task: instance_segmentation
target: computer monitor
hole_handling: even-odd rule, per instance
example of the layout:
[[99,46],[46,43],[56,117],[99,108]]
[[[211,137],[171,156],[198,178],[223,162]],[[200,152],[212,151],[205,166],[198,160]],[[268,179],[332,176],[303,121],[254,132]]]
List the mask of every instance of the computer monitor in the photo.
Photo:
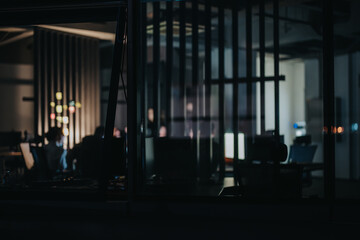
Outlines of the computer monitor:
[[[224,137],[225,149],[225,158],[232,159],[234,158],[234,134],[232,133],[225,133]],[[238,159],[240,160],[244,160],[245,158],[245,134],[243,133],[238,133]]]
[[192,182],[196,180],[197,174],[196,144],[196,142],[191,139],[185,138],[154,138],[154,149],[155,147],[154,156],[154,168],[156,175],[157,175],[166,182]]
[[13,150],[20,144],[21,140],[21,132],[13,131],[9,131],[11,132],[0,132],[0,146],[3,147],[8,147]]

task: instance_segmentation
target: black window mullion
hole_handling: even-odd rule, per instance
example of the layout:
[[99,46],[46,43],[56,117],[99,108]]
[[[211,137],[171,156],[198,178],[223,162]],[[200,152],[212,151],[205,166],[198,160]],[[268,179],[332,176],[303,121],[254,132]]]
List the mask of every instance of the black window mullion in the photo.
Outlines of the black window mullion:
[[171,99],[172,83],[172,79],[173,57],[173,3],[171,2],[167,2],[166,7],[166,41],[166,61],[167,65],[166,70],[166,97],[167,101],[166,102],[166,118],[167,132],[167,136],[171,136],[171,124],[170,120],[171,116]]
[[[185,80],[186,60],[185,56],[186,46],[186,42],[185,21],[185,2],[183,1],[181,2],[180,3],[179,30],[179,99],[179,103],[178,108],[179,106],[180,112],[179,117],[185,119]],[[180,129],[179,131],[181,135],[184,135],[185,127],[185,121],[180,125]]]
[[264,4],[264,0],[260,0],[259,19],[259,27],[260,57],[260,109],[261,134],[265,134],[265,15]]
[[225,168],[224,141],[224,137],[225,133],[224,126],[225,119],[224,118],[224,26],[225,28],[224,21],[224,9],[223,5],[220,4],[218,12],[219,14],[219,33],[218,37],[219,45],[219,81],[220,79],[219,86],[219,143],[220,147],[219,152],[220,152],[219,161],[219,180],[222,180],[225,176]]
[[198,42],[199,38],[198,33],[198,16],[199,12],[198,5],[198,0],[192,0],[192,93],[193,111],[195,115],[195,121],[192,121],[192,127],[193,135],[195,139],[197,138],[198,122],[199,113],[198,102],[198,72],[199,74],[198,67],[198,62],[199,58],[198,49]]
[[236,2],[235,1],[232,10],[232,38],[233,50],[232,48],[233,54],[233,125],[234,147],[234,157],[233,161],[234,171],[235,184],[239,183],[238,182],[237,176],[238,162],[238,134],[239,130],[238,117],[238,87],[239,85],[237,81],[238,75],[238,3]]
[[247,0],[246,5],[246,79],[247,77],[246,85],[246,95],[247,103],[246,107],[247,113],[247,122],[248,134],[252,135],[253,133],[253,97],[252,66],[252,8],[251,1]]
[[38,126],[39,118],[39,94],[40,78],[41,74],[40,69],[40,41],[40,37],[39,32],[37,28],[35,28],[34,35],[34,61],[35,65],[34,70],[34,117],[34,137],[39,134],[39,124]]
[[47,90],[46,88],[47,93],[47,97],[45,101],[45,105],[47,109],[46,115],[47,123],[47,128],[50,129],[51,127],[51,121],[52,121],[50,117],[51,110],[50,101],[52,101],[53,85],[53,69],[52,54],[53,44],[53,40],[52,35],[54,34],[50,31],[46,32],[46,37],[48,42],[46,50],[47,58],[47,69],[46,67],[47,75]]
[[279,140],[279,134],[280,136],[279,129],[279,2],[278,0],[274,0],[274,4],[273,13],[274,16],[273,21],[274,21],[273,26],[274,26],[273,33],[274,54],[274,76],[275,78],[274,85],[275,109],[275,134],[278,142]]
[[145,75],[147,66],[147,47],[148,49],[147,42],[147,14],[146,16],[147,8],[147,3],[141,3],[141,32],[140,36],[141,40],[141,69],[143,69],[141,73],[141,80],[142,84],[140,84],[141,92],[140,106],[141,108],[140,112],[141,116],[140,115],[142,125],[141,140],[140,138],[141,144],[141,175],[139,179],[141,180],[141,185],[142,185],[146,175],[146,158],[145,143],[146,127],[147,121],[145,112],[146,110],[145,105],[146,107],[146,87],[148,83],[147,78]]
[[160,6],[159,2],[154,2],[153,5],[153,60],[153,93],[154,91],[153,102],[154,119],[153,130],[153,134],[155,137],[158,136],[159,118],[159,73],[160,51]]
[[334,46],[333,39],[334,35],[333,22],[334,22],[333,15],[333,1],[322,1],[323,7],[323,105],[324,127],[324,146],[323,150],[324,156],[324,185],[325,199],[331,202],[335,199],[335,138],[332,129],[335,125],[334,116],[335,118],[335,105],[334,96],[335,92],[334,87]]

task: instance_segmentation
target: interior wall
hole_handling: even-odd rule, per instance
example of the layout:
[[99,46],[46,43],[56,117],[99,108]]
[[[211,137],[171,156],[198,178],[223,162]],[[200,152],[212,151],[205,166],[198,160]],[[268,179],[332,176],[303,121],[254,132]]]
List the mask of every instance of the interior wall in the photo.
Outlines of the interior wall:
[[23,101],[23,97],[33,97],[33,37],[28,37],[14,42],[3,45],[0,46],[0,112],[2,113],[0,119],[0,131],[20,131],[22,132],[27,131],[29,135],[33,135],[34,131],[34,119],[33,115],[34,111],[34,103],[31,101]]
[[340,99],[341,108],[336,111],[342,111],[339,113],[341,117],[341,122],[345,130],[341,137],[341,141],[336,141],[335,148],[335,172],[336,178],[342,178],[346,179],[350,178],[350,158],[349,154],[350,150],[350,146],[349,131],[350,127],[349,122],[349,84],[349,55],[347,54],[345,55],[335,56],[334,60],[334,64],[335,68],[334,71],[335,97]]
[[33,65],[29,64],[18,64],[14,63],[8,64],[4,63],[0,63],[0,112],[3,114],[0,118],[0,131],[20,131],[22,132],[27,131],[31,136],[34,132],[34,103],[31,101],[23,101],[23,97],[33,97]]
[[[297,59],[292,60],[281,61],[279,67],[280,75],[285,75],[285,81],[280,81],[279,97],[280,103],[279,110],[280,108],[280,134],[284,136],[284,143],[289,147],[292,143],[295,136],[295,130],[293,127],[293,123],[301,121],[305,121],[305,68],[304,61]],[[265,87],[265,130],[274,130],[275,121],[274,108],[275,110],[274,86],[274,82],[266,82]],[[274,61],[272,56],[268,55],[265,59],[265,76],[272,76],[274,72]],[[260,84],[257,83],[257,119],[257,134],[260,134]],[[256,68],[257,74],[259,76],[260,69],[259,58],[258,56]]]

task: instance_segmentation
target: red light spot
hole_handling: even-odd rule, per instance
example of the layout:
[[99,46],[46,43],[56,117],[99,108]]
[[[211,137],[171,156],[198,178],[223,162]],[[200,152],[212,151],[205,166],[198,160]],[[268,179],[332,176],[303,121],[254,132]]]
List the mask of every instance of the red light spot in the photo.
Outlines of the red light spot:
[[56,117],[55,113],[51,113],[50,115],[50,119],[54,120]]
[[75,111],[75,107],[73,106],[69,106],[69,108],[68,108],[70,113],[74,113]]

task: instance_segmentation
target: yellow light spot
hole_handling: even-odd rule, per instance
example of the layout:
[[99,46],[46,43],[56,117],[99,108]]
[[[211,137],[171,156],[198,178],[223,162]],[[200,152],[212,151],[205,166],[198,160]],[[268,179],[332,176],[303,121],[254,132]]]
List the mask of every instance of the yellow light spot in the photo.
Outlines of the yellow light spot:
[[69,129],[68,128],[64,128],[63,130],[64,136],[68,136],[69,134]]
[[68,105],[63,105],[63,109],[65,112],[68,108]]
[[62,105],[57,105],[56,108],[56,112],[58,113],[62,113],[63,107],[62,109]]
[[55,107],[55,102],[50,102],[50,106],[53,107]]
[[62,121],[62,117],[61,116],[57,116],[56,119],[57,121],[61,123]]
[[62,92],[56,92],[56,99],[58,100],[62,100]]
[[75,106],[78,108],[81,108],[82,106],[83,105],[79,102],[76,102]]

